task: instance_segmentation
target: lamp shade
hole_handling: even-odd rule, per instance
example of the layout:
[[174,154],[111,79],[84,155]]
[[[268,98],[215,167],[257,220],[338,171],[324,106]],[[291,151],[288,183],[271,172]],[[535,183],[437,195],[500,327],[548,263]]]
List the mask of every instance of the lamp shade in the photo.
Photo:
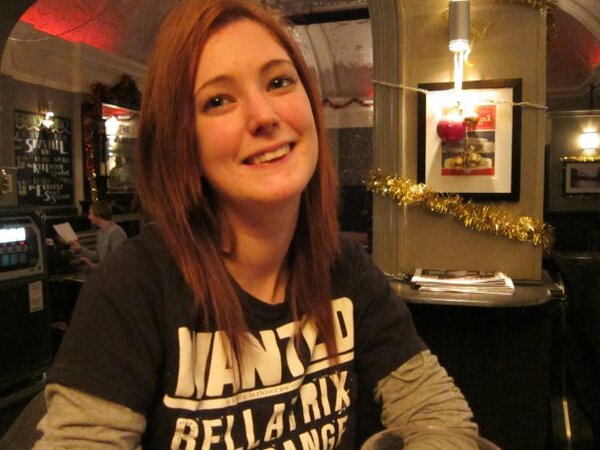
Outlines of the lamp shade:
[[470,46],[470,0],[451,0],[449,3],[449,49],[454,52],[459,52],[468,50]]
[[600,135],[596,132],[592,131],[583,132],[580,136],[579,141],[580,147],[584,150],[597,150],[600,146]]
[[52,111],[47,111],[49,112],[46,112],[43,121],[42,119],[42,124],[45,128],[50,129],[54,124],[54,114]]
[[114,116],[110,116],[105,122],[105,130],[107,135],[114,136],[118,134],[119,128],[120,127],[119,120]]

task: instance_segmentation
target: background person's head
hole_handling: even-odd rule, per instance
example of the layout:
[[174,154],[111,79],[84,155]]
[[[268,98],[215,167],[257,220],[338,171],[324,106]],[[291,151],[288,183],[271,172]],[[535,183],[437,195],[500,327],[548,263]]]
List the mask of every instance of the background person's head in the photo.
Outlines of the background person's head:
[[98,225],[96,218],[97,219],[101,219],[105,221],[109,221],[112,220],[112,207],[109,202],[103,201],[96,201],[91,204],[89,211],[89,217],[94,225]]

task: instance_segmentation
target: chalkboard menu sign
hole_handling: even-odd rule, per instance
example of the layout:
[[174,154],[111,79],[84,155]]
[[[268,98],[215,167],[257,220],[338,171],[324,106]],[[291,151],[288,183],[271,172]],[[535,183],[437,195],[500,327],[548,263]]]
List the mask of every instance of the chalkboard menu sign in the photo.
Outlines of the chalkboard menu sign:
[[54,117],[54,124],[49,127],[43,127],[42,122],[44,115],[20,111],[15,111],[14,150],[17,169],[17,192],[19,205],[51,206],[56,205],[68,205],[73,203],[73,180],[72,167],[71,124],[70,119]]

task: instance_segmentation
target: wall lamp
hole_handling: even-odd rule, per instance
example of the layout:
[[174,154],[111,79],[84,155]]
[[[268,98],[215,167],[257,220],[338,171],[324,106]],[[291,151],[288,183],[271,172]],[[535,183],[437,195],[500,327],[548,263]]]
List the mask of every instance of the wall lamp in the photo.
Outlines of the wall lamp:
[[462,89],[462,85],[464,69],[464,62],[468,57],[470,50],[470,0],[449,0],[449,50],[454,53],[454,78],[455,90],[458,95]]
[[111,155],[116,145],[117,136],[119,131],[120,125],[119,121],[117,117],[111,115],[105,122],[105,131],[108,143],[109,152]]
[[42,121],[42,125],[47,129],[51,129],[53,127],[54,123],[54,113],[51,111],[49,111],[45,113],[44,118]]
[[54,125],[54,118],[55,114],[52,110],[52,102],[48,102],[48,107],[44,114],[44,117],[41,123],[43,127],[47,129],[51,129]]
[[600,134],[595,131],[585,131],[580,135],[579,140],[579,145],[583,151],[584,155],[592,156],[597,154],[597,151],[600,146]]
[[475,113],[465,111],[464,105],[461,105],[461,97],[464,69],[464,62],[468,57],[470,50],[470,0],[450,0],[448,12],[449,41],[448,46],[454,57],[454,88],[455,104],[452,110],[446,113],[437,124],[436,131],[443,143],[456,143],[461,141],[466,135],[468,129],[475,127],[479,118]]
[[470,0],[450,0],[449,5],[449,50],[453,52],[464,52],[470,50]]

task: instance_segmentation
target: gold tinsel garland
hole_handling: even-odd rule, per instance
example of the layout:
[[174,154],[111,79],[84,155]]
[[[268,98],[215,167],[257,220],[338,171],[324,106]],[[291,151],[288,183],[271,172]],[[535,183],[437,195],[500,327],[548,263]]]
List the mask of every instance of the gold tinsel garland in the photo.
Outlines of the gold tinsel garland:
[[9,178],[7,173],[5,169],[1,169],[0,172],[0,196],[4,195],[8,192],[9,186]]
[[560,158],[561,162],[600,162],[600,156],[584,155],[578,155],[574,156],[570,156],[562,157]]
[[534,218],[527,216],[521,216],[516,219],[510,218],[504,211],[483,205],[477,205],[470,201],[466,201],[457,194],[448,194],[436,193],[422,183],[417,184],[407,178],[383,175],[379,168],[370,172],[365,182],[367,189],[376,194],[390,199],[400,205],[411,206],[420,206],[439,214],[448,215],[466,227],[480,232],[484,232],[514,240],[531,243],[535,245],[541,245],[545,248],[549,248],[552,240],[552,227]]
[[87,178],[89,184],[91,200],[96,202],[98,199],[97,176],[95,170],[94,152],[93,143],[93,120],[90,118],[86,118],[83,123],[84,143],[84,154],[85,170]]

